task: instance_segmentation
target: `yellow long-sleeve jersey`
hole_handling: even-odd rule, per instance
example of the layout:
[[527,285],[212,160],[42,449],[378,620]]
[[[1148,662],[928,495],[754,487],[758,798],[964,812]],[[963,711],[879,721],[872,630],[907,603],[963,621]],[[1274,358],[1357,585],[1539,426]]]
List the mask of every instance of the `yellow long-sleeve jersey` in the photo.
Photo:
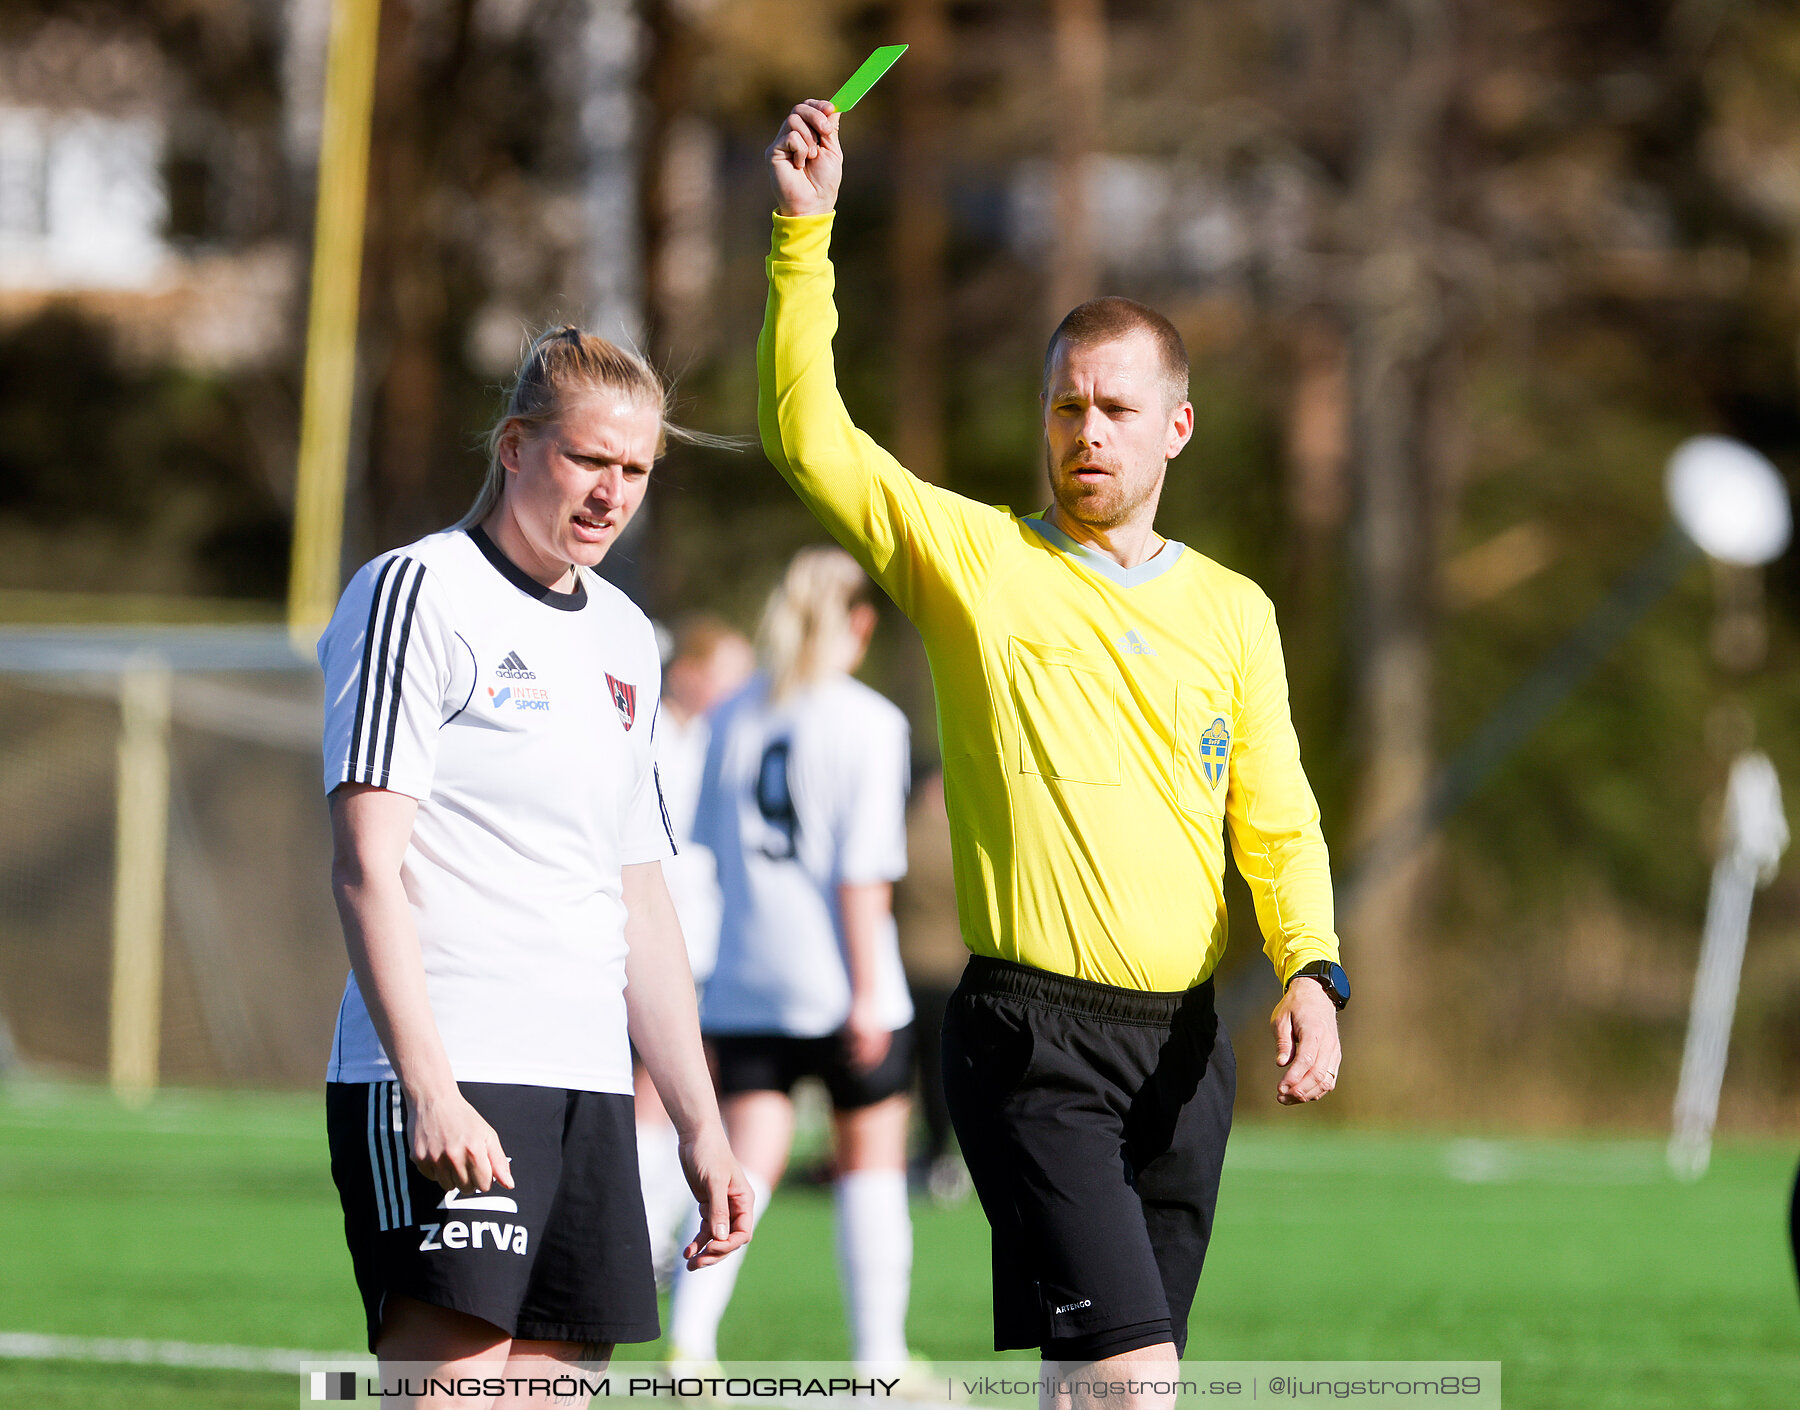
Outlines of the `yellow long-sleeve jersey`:
[[1327,853],[1290,718],[1284,665],[1270,600],[1251,582],[1173,541],[1129,571],[1036,518],[977,503],[916,479],[852,423],[837,392],[831,344],[837,326],[828,216],[777,217],[769,266],[770,293],[758,348],[760,432],[766,452],[807,505],[919,627],[934,676],[961,929],[970,950],[1067,975],[1140,990],[1185,990],[1209,977],[1227,944],[1224,831],[1253,893],[1267,952],[1284,982],[1307,961],[1338,958]]

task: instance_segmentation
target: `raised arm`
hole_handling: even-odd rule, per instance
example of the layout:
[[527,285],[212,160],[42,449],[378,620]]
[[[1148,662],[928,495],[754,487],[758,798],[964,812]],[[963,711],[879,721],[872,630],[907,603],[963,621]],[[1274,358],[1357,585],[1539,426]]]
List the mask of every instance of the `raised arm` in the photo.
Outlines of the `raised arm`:
[[954,593],[978,581],[1006,515],[920,481],[853,424],[838,392],[831,344],[838,325],[829,242],[843,159],[838,116],[823,100],[808,100],[791,112],[767,153],[777,202],[768,272],[770,291],[758,351],[760,434],[768,457],[828,530],[910,615],[928,610],[936,589]]

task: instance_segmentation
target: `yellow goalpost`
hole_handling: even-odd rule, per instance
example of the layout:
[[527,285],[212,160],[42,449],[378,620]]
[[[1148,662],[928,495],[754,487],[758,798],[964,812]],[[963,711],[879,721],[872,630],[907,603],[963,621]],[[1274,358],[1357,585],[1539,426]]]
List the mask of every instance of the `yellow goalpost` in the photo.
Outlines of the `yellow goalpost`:
[[[359,303],[380,0],[333,0],[327,60],[287,610],[288,638],[297,656],[309,656],[338,598],[348,456],[354,411]],[[119,743],[109,1053],[111,1087],[127,1103],[143,1102],[158,1087],[169,784],[170,669],[168,662],[148,653],[129,660],[120,678],[121,734]]]
[[380,0],[334,0],[327,59],[288,600],[288,628],[296,649],[309,653],[330,617],[338,595],[346,477],[355,395],[358,315]]

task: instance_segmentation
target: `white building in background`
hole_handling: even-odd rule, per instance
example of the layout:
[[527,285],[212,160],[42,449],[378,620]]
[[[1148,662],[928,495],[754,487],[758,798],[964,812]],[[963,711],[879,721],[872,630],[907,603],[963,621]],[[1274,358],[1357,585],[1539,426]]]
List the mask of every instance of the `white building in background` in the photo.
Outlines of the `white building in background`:
[[[305,317],[307,252],[332,0],[213,0],[207,8],[222,22],[260,26],[279,52],[272,80],[279,108],[271,132],[246,133],[208,105],[180,56],[159,48],[140,26],[114,18],[57,16],[0,38],[0,332],[54,303],[70,303],[114,329],[121,351],[134,360],[225,370],[296,360]],[[520,258],[518,232],[500,220],[476,237],[494,286],[470,333],[471,363],[498,376],[514,366],[523,330],[555,311],[636,341],[643,336],[644,312],[638,166],[642,129],[638,85],[646,38],[635,0],[591,0],[551,7],[532,0],[488,0],[473,13],[478,42],[514,43],[535,35],[552,87],[570,97],[583,159],[579,182],[518,213],[531,254],[564,263],[561,302],[545,310],[535,258]],[[442,37],[452,0],[413,0],[412,24],[422,35]],[[683,251],[683,273],[704,289],[712,263],[692,240]],[[717,211],[703,201],[686,223],[711,230]]]
[[171,253],[162,236],[169,209],[161,171],[165,135],[162,123],[148,116],[119,117],[71,108],[0,106],[0,288],[22,290],[149,289],[166,275]]
[[210,371],[266,364],[291,356],[301,267],[296,246],[249,206],[273,198],[267,164],[188,92],[186,79],[151,40],[93,22],[55,18],[0,47],[0,329],[30,319],[51,304],[71,305],[113,329],[121,354],[140,362],[170,361]]

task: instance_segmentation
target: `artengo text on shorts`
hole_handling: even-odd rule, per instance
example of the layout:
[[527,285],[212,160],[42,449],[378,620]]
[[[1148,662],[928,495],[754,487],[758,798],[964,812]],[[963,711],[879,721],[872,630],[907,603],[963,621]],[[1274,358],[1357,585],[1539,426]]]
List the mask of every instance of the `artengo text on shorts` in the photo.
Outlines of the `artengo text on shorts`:
[[495,1251],[509,1250],[516,1255],[525,1255],[528,1244],[528,1229],[523,1225],[505,1224],[495,1221],[452,1221],[442,1224],[429,1223],[420,1225],[425,1234],[418,1251],[459,1250],[489,1248]]

